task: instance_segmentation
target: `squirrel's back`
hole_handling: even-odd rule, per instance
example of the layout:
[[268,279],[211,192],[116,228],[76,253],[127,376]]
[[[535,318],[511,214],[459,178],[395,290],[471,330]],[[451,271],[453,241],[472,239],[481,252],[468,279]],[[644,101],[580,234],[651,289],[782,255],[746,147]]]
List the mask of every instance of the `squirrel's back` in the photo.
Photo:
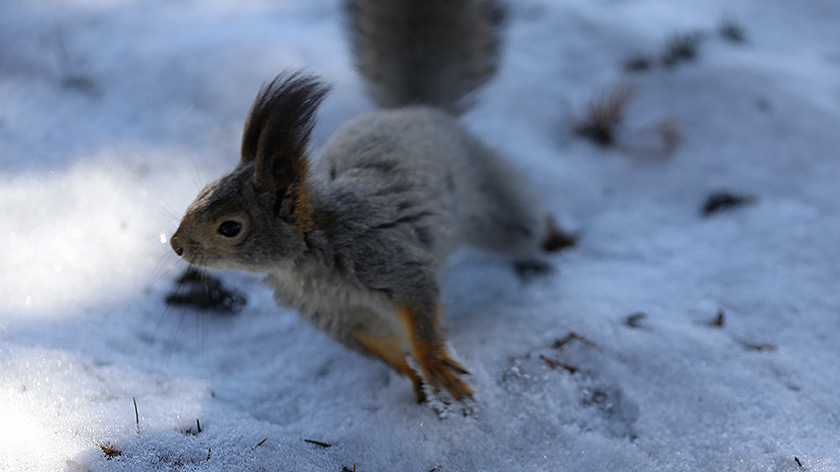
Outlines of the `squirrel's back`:
[[363,199],[366,213],[364,220],[373,226],[399,221],[406,238],[442,260],[453,250],[464,244],[477,246],[513,256],[528,256],[536,251],[544,229],[543,216],[522,178],[511,166],[459,125],[454,117],[430,107],[405,107],[400,109],[377,111],[359,116],[342,126],[320,150],[313,173],[331,189],[333,202],[340,206],[344,195],[349,192]]
[[487,81],[496,71],[500,46],[499,31],[504,16],[502,7],[494,0],[347,0],[346,4],[357,67],[364,77],[371,97],[377,105],[383,108],[395,108],[413,105],[424,105],[441,109],[457,116],[470,105],[473,92]]

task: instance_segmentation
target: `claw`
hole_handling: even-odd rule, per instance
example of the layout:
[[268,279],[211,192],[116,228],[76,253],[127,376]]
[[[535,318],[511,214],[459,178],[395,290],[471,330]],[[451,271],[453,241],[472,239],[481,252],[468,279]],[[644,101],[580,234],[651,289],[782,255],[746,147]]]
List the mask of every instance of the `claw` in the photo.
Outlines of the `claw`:
[[422,360],[418,360],[422,367],[425,379],[429,385],[436,392],[441,387],[445,388],[454,399],[459,401],[466,397],[471,397],[475,391],[466,382],[461,379],[460,374],[469,374],[464,366],[445,352],[434,353],[430,352]]
[[448,354],[445,349],[445,340],[441,339],[438,329],[434,324],[436,317],[424,320],[433,322],[431,327],[426,327],[425,331],[421,330],[422,335],[418,336],[417,322],[418,318],[411,310],[405,307],[397,306],[397,311],[411,346],[411,354],[419,365],[423,375],[423,379],[433,393],[437,393],[441,388],[446,389],[454,400],[459,401],[466,397],[471,397],[474,392],[470,385],[461,379],[461,375],[470,375],[465,366]]
[[448,360],[444,360],[450,368],[461,374],[468,375],[472,375],[466,368],[465,366],[455,359],[449,358]]

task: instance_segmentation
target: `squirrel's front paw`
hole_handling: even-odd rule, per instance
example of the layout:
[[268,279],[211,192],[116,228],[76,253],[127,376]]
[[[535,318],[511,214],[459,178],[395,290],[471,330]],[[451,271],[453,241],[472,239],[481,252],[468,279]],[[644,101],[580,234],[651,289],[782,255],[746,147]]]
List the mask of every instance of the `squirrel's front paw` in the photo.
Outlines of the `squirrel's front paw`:
[[445,388],[455,400],[459,401],[466,397],[471,397],[475,391],[461,377],[462,374],[470,375],[463,365],[442,349],[434,349],[428,351],[417,360],[423,372],[425,380],[434,391],[438,391],[440,387]]

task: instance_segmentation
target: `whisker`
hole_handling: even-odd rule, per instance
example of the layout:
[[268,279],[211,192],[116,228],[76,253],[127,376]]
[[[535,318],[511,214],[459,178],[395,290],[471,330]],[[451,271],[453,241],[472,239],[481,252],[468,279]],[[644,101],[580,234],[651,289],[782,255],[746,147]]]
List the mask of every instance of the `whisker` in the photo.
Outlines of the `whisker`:
[[[176,306],[181,308],[181,322],[182,322],[188,308],[181,302],[188,298],[190,287],[185,282],[188,275],[194,267],[187,265],[187,269],[176,279],[174,290],[168,293],[164,300],[166,306],[153,331],[152,338],[156,338],[161,327],[174,311]],[[161,279],[179,264],[185,261],[179,257],[164,273],[156,278],[155,283]],[[174,338],[169,347],[169,357],[174,347]]]
[[165,307],[158,321],[152,334],[152,339],[155,339],[160,328],[165,320],[173,313],[174,307],[168,300],[174,297],[183,297],[186,288],[178,284],[173,292],[169,294],[166,298],[165,303]]
[[198,166],[198,162],[193,151],[192,146],[187,149],[189,161],[192,167],[192,177],[193,183],[196,188],[196,193],[199,193],[205,186],[203,183],[206,179],[203,178],[201,174],[200,167]]
[[181,315],[174,334],[170,340],[169,351],[167,355],[167,364],[171,359],[172,353],[174,352],[174,348],[178,339],[181,327],[187,314],[187,311],[185,307],[182,307]]
[[168,256],[161,259],[158,263],[153,272],[153,278],[149,281],[149,285],[153,285],[158,283],[174,269],[178,265],[184,261],[180,258],[176,259],[168,268],[158,275],[155,276],[154,274],[158,272],[162,266],[166,263]]
[[[202,264],[201,270],[199,271],[200,279],[201,282],[206,282],[210,279],[209,272]],[[209,293],[209,286],[206,284],[204,284],[206,294]],[[204,258],[202,258],[202,262],[204,262]]]
[[196,326],[199,355],[203,367],[208,367],[209,363],[207,356],[207,345],[208,321],[207,317],[202,315],[203,316],[196,316]]
[[180,218],[173,208],[167,205],[166,206],[162,203],[157,203],[156,205],[158,213],[162,216],[171,227],[176,227],[178,222],[180,221]]

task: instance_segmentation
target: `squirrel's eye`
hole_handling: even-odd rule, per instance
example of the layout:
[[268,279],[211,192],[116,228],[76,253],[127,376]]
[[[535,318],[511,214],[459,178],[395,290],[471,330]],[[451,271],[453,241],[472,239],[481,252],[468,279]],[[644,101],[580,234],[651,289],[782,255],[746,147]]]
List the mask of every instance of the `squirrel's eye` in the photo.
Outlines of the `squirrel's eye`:
[[235,237],[241,231],[242,225],[241,223],[234,221],[229,220],[221,223],[216,231],[223,236],[230,238]]

